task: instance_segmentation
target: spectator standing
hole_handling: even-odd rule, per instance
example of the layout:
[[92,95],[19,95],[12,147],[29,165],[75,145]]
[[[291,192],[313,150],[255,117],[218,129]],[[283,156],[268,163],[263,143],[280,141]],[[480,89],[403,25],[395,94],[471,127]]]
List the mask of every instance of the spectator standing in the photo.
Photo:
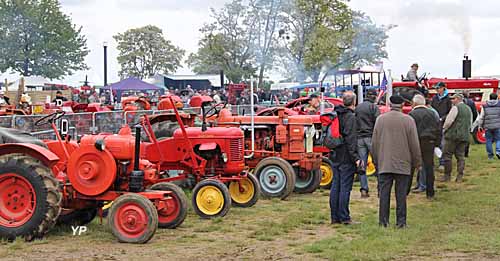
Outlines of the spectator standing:
[[[476,106],[474,101],[470,98],[470,94],[469,91],[464,91],[463,96],[464,94],[464,103],[470,107],[472,114],[472,122],[475,122],[477,118],[478,114]],[[470,143],[467,143],[465,154],[466,159],[467,158],[469,154],[469,149]],[[472,130],[471,131],[472,133]]]
[[454,105],[450,111],[443,126],[445,143],[444,146],[443,160],[445,168],[445,173],[442,181],[447,182],[451,180],[452,162],[452,156],[455,155],[457,162],[457,175],[456,182],[461,182],[463,178],[465,165],[465,153],[466,147],[469,141],[470,131],[472,123],[472,113],[469,107],[464,103],[462,94],[454,94],[451,99]]
[[357,168],[361,163],[357,152],[356,129],[356,123],[354,111],[355,108],[356,96],[353,92],[346,92],[343,97],[343,105],[338,106],[334,109],[339,119],[340,132],[343,138],[344,143],[333,150],[330,157],[333,163],[333,170],[335,174],[333,178],[331,189],[330,198],[331,220],[332,224],[346,224],[344,225],[354,224],[351,218],[349,208],[350,195],[354,179],[354,175]]
[[5,97],[5,93],[4,91],[0,91],[0,105],[10,105],[10,100],[9,102],[10,98],[6,96]]
[[394,95],[390,97],[391,111],[379,116],[376,122],[372,139],[373,154],[373,158],[379,173],[380,192],[379,207],[379,225],[386,227],[389,225],[390,208],[390,196],[393,183],[395,183],[396,203],[396,227],[401,228],[406,227],[407,205],[407,195],[410,185],[412,169],[417,169],[421,164],[421,154],[416,125],[414,120],[409,116],[402,113],[402,106],[405,100],[400,96]]
[[222,101],[222,100],[218,94],[218,93],[215,89],[213,92],[213,97],[212,97],[214,101],[216,104],[220,104]]
[[[417,128],[422,160],[422,166],[420,174],[425,180],[425,189],[427,198],[431,200],[434,196],[434,149],[438,143],[440,136],[439,119],[435,113],[425,105],[425,97],[421,95],[415,95],[413,99],[413,109],[409,114],[414,120]],[[422,187],[418,188],[422,190]]]
[[[449,93],[444,82],[438,82],[434,87],[439,92],[432,98],[431,105],[438,113],[440,120],[440,129],[443,130],[443,125],[446,119],[446,117],[450,111],[452,106],[452,103],[449,97]],[[442,138],[440,142],[440,148],[443,149],[444,147],[444,135],[441,135]],[[443,160],[441,156],[440,163],[440,170],[442,170],[444,165]]]
[[362,171],[358,172],[361,187],[360,189],[361,197],[365,198],[369,197],[369,191],[368,180],[366,174],[366,168],[368,160],[368,156],[372,150],[372,137],[373,131],[377,117],[380,115],[380,111],[377,105],[374,103],[377,96],[376,91],[372,90],[368,90],[367,92],[365,101],[357,106],[355,110],[356,119],[357,135],[357,148],[358,154],[362,162],[363,166]]
[[497,143],[496,144],[496,152],[495,154],[498,159],[500,159],[500,103],[498,99],[498,95],[495,93],[491,93],[487,102],[483,106],[478,120],[479,121],[478,125],[481,131],[483,128],[486,132],[486,148],[489,160],[493,159],[494,155],[493,148],[493,142]]
[[51,101],[55,103],[57,100],[61,100],[62,102],[67,101],[69,100],[65,97],[63,95],[61,91],[56,91],[56,97]]

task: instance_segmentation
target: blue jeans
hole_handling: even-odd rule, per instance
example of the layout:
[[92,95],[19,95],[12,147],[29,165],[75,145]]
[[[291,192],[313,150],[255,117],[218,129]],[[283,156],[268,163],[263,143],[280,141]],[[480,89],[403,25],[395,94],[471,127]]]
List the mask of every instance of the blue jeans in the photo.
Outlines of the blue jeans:
[[[364,165],[364,169],[366,170],[368,160],[368,156],[372,149],[372,140],[369,136],[364,138],[358,138],[357,144],[357,148],[358,154]],[[366,171],[363,173],[358,173],[360,179],[360,183],[361,187],[360,190],[363,190],[367,192],[369,191],[368,180],[366,175]]]
[[353,164],[343,164],[335,163],[332,165],[334,174],[331,189],[330,196],[330,200],[331,218],[332,222],[343,222],[347,221],[351,219],[350,214],[349,207],[350,195],[352,188],[354,179],[354,175],[356,171],[356,166]]
[[417,185],[416,187],[421,190],[425,190],[426,188],[426,174],[424,169],[422,167],[422,170],[417,172]]
[[493,142],[497,143],[496,144],[496,154],[499,155],[500,155],[500,129],[489,129],[491,130],[486,130],[485,136],[486,138],[486,148],[488,156],[488,158],[493,158],[494,155],[493,150]]

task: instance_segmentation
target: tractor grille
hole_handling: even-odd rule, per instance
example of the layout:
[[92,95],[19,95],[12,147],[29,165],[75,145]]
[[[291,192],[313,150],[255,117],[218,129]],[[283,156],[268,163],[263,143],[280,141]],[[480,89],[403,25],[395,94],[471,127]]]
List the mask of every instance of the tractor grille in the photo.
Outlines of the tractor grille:
[[230,142],[230,160],[233,161],[242,161],[243,159],[243,139],[232,139]]

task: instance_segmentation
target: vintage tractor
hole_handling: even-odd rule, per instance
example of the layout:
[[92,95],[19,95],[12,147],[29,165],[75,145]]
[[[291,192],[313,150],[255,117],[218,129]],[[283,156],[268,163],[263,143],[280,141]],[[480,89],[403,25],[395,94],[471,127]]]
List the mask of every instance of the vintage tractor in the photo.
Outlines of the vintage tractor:
[[121,104],[123,111],[131,111],[146,110],[150,110],[151,106],[149,102],[146,98],[142,97],[130,96],[131,97],[126,97],[121,99]]
[[[245,134],[245,147],[246,153],[245,162],[259,181],[263,196],[268,197],[278,197],[282,199],[286,198],[294,191],[298,193],[313,193],[319,186],[321,175],[320,169],[321,159],[321,154],[313,152],[312,142],[315,131],[310,118],[299,116],[287,116],[283,111],[277,116],[262,116],[254,117],[252,125],[252,116],[233,116],[225,104],[214,105],[205,112],[206,105],[212,102],[211,97],[199,97],[202,101],[202,111],[214,126],[235,127],[243,130]],[[202,124],[207,124],[204,120]]]
[[50,124],[58,140],[41,141],[13,129],[1,129],[0,162],[0,237],[12,240],[17,237],[23,237],[28,240],[42,237],[58,222],[82,225],[91,221],[102,206],[107,202],[115,201],[109,212],[108,223],[112,232],[120,242],[133,243],[145,243],[152,238],[158,226],[166,228],[175,228],[184,221],[187,211],[187,200],[183,191],[173,184],[161,182],[157,165],[141,157],[146,146],[140,142],[140,128],[136,128],[136,137],[132,136],[130,129],[122,129],[119,135],[106,134],[83,136],[79,142],[73,141],[67,134],[63,141],[55,123],[65,112],[56,112],[39,119],[35,124],[39,126]]

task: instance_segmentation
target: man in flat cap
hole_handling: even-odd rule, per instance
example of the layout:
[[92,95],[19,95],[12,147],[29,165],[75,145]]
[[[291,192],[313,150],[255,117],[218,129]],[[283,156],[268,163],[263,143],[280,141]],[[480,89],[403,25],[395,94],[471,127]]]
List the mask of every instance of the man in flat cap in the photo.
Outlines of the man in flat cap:
[[451,98],[453,105],[443,125],[445,142],[444,145],[443,161],[445,168],[444,172],[445,172],[443,179],[440,181],[447,182],[451,180],[452,162],[452,156],[455,155],[457,162],[457,175],[456,182],[462,182],[465,165],[465,153],[467,145],[469,141],[471,125],[472,125],[472,113],[468,105],[462,102],[464,98],[462,94],[454,94]]
[[[442,131],[444,122],[446,118],[452,107],[452,104],[447,87],[445,82],[437,82],[433,87],[437,90],[437,94],[433,96],[431,103],[431,107],[435,109],[438,112],[440,121],[440,128]],[[444,145],[444,139],[442,134],[439,140],[440,148],[443,149]],[[441,157],[439,166],[441,171],[445,170],[444,169],[444,162]]]
[[393,183],[395,183],[396,203],[396,227],[401,228],[406,228],[406,217],[407,195],[411,180],[411,173],[413,169],[418,169],[421,165],[421,154],[416,124],[413,118],[401,112],[404,100],[401,96],[397,95],[390,96],[391,111],[379,116],[375,124],[372,140],[373,158],[379,174],[380,195],[379,214],[379,225],[386,227],[389,225],[390,208],[390,196]]
[[419,80],[417,72],[419,67],[417,63],[413,63],[411,66],[410,70],[407,73],[405,80],[408,81],[417,81]]
[[319,111],[320,107],[320,99],[318,95],[316,94],[311,94],[309,97],[309,99],[308,104],[304,107],[304,111],[305,111],[309,114],[313,115],[317,113]]

